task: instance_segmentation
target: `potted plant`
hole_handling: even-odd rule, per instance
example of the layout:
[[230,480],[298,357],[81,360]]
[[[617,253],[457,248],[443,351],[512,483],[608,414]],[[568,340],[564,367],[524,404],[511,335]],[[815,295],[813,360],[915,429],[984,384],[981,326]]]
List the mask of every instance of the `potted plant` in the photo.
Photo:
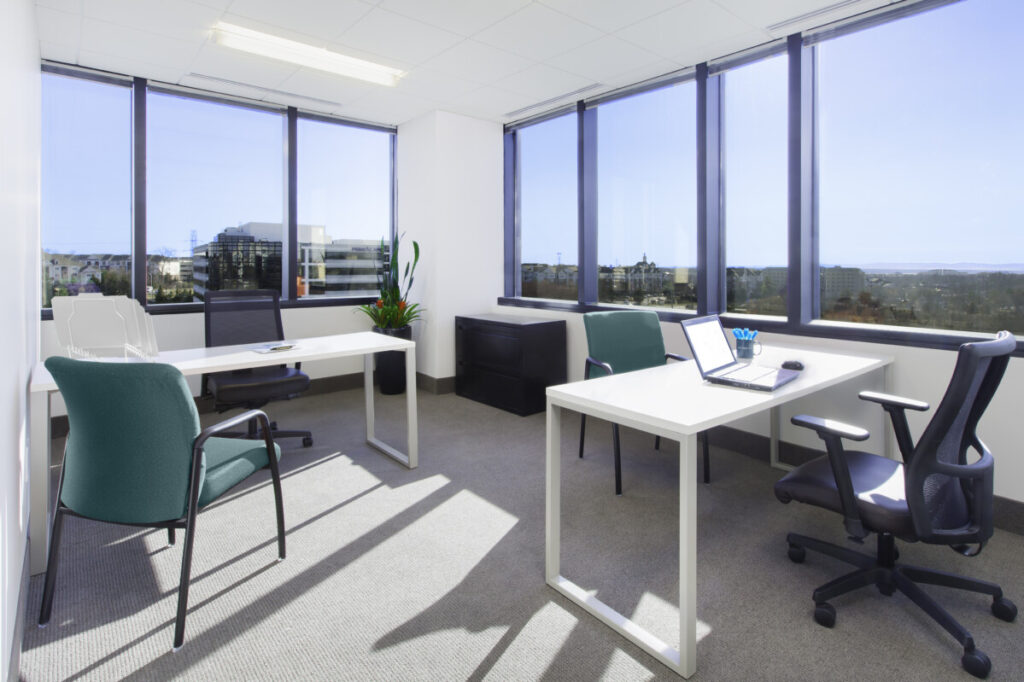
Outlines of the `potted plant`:
[[[399,242],[401,238],[397,235],[392,238],[389,265],[378,272],[379,297],[376,302],[358,307],[373,321],[373,332],[411,340],[411,323],[421,317],[419,304],[408,302],[407,298],[414,279],[414,273],[420,257],[419,243],[413,240],[414,259],[406,264],[400,278]],[[399,394],[405,391],[405,353],[401,351],[387,351],[376,354],[377,381],[383,394]],[[380,246],[380,259],[384,260],[385,242],[382,238]]]

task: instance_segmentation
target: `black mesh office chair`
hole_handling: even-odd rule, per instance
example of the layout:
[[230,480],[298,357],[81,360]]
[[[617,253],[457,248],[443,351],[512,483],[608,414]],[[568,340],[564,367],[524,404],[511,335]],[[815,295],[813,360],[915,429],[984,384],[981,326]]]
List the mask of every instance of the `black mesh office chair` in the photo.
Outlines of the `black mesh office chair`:
[[[976,435],[976,426],[992,398],[1016,346],[1015,338],[1004,330],[995,340],[961,345],[951,382],[936,412],[915,446],[912,441],[904,410],[928,410],[926,403],[872,392],[861,393],[860,398],[879,403],[890,416],[904,464],[866,452],[844,451],[842,438],[861,442],[869,437],[867,430],[837,422],[804,415],[793,417],[792,423],[814,430],[826,443],[827,454],[796,468],[775,484],[775,494],[781,502],[800,501],[843,514],[846,531],[858,543],[871,532],[878,534],[876,557],[794,533],[787,535],[790,560],[803,563],[807,548],[855,565],[857,569],[814,590],[815,620],[824,627],[833,627],[837,613],[828,600],[864,586],[874,585],[886,596],[899,589],[956,639],[963,647],[962,665],[966,671],[982,679],[988,675],[992,663],[976,646],[970,633],[917,585],[921,583],[972,591],[992,596],[991,612],[1008,623],[1016,618],[1017,608],[995,584],[948,573],[899,563],[895,540],[947,545],[965,556],[976,556],[993,533],[993,456]],[[976,461],[968,462],[969,447],[978,454]]]
[[[221,291],[207,291],[205,295],[205,345],[209,347],[279,341],[284,340],[278,291],[272,290],[225,290]],[[203,378],[203,393],[212,395],[220,412],[236,408],[259,409],[271,401],[292,399],[306,390],[310,384],[309,377],[301,371],[301,362],[293,368],[283,365],[207,374]],[[313,444],[311,431],[279,430],[273,422],[273,438],[301,437],[306,448]],[[258,438],[255,420],[249,422],[247,437]]]

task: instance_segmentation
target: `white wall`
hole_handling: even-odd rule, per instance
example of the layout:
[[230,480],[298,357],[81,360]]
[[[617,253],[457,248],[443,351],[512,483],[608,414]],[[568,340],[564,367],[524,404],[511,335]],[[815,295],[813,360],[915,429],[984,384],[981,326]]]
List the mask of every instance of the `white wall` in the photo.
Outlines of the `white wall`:
[[27,389],[30,372],[36,360],[39,289],[40,276],[39,215],[40,95],[39,53],[34,4],[29,0],[5,0],[0,3],[0,90],[5,96],[0,111],[0,221],[5,247],[5,266],[0,269],[0,290],[6,295],[0,319],[3,328],[0,343],[0,427],[1,451],[0,464],[0,588],[2,596],[0,611],[0,676],[6,679],[10,669],[19,595],[27,541],[27,510],[28,434]]
[[[948,351],[760,333],[759,338],[764,344],[893,357],[891,384],[893,393],[925,401],[934,409],[942,397],[956,361],[956,352]],[[1024,503],[1024,456],[1021,451],[1018,419],[1022,416],[1020,401],[1024,391],[1024,359],[1012,358],[1001,386],[979,425],[978,434],[996,457],[995,494]],[[880,433],[890,437],[891,429],[879,406],[856,399],[860,389],[881,390],[880,376],[860,379],[787,405],[781,410],[782,440],[822,450],[824,445],[811,431],[789,425],[789,417],[802,413],[830,417],[862,426],[872,432],[871,440],[860,446],[866,450],[881,452]],[[509,314],[567,320],[568,367],[570,381],[582,380],[587,345],[581,314],[498,306],[494,305],[491,311]],[[661,323],[667,350],[689,356],[689,351],[679,323]],[[755,416],[732,424],[737,428],[763,435],[769,434],[767,416]],[[921,434],[931,415],[931,411],[924,413],[908,412],[911,431],[915,439]]]
[[454,316],[489,311],[502,288],[503,266],[502,172],[503,132],[502,125],[444,112],[434,112],[399,126],[397,152],[398,232],[407,234],[401,245],[402,263],[411,256],[411,240],[420,242],[421,258],[410,300],[421,303],[424,318],[414,325],[418,371],[434,378],[454,377]]

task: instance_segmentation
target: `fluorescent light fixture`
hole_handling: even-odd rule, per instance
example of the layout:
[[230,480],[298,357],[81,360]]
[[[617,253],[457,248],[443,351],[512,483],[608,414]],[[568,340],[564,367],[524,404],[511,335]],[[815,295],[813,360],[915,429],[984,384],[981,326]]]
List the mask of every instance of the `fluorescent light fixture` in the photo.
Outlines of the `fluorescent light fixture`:
[[322,48],[264,33],[225,22],[220,21],[214,26],[213,36],[216,43],[231,48],[274,59],[331,73],[392,87],[396,86],[400,77],[405,74],[401,70],[348,56]]

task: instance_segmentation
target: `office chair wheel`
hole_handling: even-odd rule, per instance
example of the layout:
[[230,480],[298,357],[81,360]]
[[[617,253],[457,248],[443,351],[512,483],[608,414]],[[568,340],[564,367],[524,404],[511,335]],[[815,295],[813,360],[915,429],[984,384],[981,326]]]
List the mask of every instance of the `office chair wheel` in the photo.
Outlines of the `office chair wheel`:
[[881,582],[877,583],[877,588],[880,593],[885,596],[892,596],[895,589],[893,584],[890,580],[889,582]]
[[806,550],[801,546],[789,543],[788,556],[791,561],[795,563],[803,563],[806,557]]
[[305,447],[310,447],[313,445],[313,441],[312,437],[308,436],[307,437],[303,437],[302,443],[304,448]]
[[830,604],[824,602],[815,605],[814,620],[820,625],[827,628],[833,628],[836,620],[836,609]]
[[987,677],[991,670],[991,661],[985,653],[979,650],[975,649],[970,651],[966,651],[961,659],[962,667],[970,674],[976,677],[983,679]]
[[998,618],[1007,622],[1013,622],[1017,615],[1017,607],[1012,601],[997,596],[993,601],[991,608],[992,613]]

